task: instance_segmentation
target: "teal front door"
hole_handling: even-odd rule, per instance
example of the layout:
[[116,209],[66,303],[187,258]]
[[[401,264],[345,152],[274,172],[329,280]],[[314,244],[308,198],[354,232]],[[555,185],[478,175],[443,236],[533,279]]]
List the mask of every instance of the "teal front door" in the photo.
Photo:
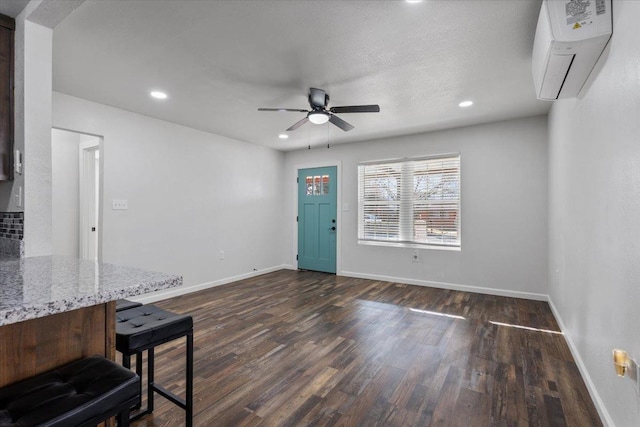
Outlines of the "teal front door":
[[337,223],[336,212],[337,196],[336,167],[321,167],[323,168],[302,169],[298,170],[298,268],[331,273],[336,273],[336,239]]

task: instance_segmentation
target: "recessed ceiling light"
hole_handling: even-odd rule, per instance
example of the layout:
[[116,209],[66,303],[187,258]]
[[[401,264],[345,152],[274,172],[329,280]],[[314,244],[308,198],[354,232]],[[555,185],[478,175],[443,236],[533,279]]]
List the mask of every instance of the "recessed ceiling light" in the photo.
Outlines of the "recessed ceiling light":
[[166,93],[161,91],[152,91],[151,93],[150,91],[150,96],[157,99],[167,99],[167,97],[168,97]]
[[467,100],[459,103],[459,107],[469,107],[473,105],[473,102],[469,100]]
[[285,134],[279,134],[279,138],[282,139],[288,139],[289,135]]
[[406,0],[407,3],[418,3],[422,2],[422,0]]

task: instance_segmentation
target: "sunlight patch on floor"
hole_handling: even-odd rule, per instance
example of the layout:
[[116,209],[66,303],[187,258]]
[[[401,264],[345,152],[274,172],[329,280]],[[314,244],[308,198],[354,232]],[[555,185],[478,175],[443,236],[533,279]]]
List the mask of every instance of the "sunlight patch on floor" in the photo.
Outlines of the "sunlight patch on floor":
[[527,330],[547,333],[563,335],[563,333],[559,331],[555,331],[546,329],[542,329],[530,327],[519,325],[504,323],[500,322],[490,321],[490,323],[495,325],[502,326],[510,327],[514,328]]
[[442,313],[424,310],[419,309],[409,308],[410,311],[417,313],[433,315],[452,318],[457,319],[466,320],[466,318],[461,316]]

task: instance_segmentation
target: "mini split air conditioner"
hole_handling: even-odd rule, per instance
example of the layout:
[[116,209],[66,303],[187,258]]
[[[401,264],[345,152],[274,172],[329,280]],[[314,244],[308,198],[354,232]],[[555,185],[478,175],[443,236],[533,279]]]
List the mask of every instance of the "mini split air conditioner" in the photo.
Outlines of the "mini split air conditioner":
[[544,0],[541,8],[535,36],[532,63],[533,77],[537,98],[543,100],[577,97],[612,35],[611,0]]

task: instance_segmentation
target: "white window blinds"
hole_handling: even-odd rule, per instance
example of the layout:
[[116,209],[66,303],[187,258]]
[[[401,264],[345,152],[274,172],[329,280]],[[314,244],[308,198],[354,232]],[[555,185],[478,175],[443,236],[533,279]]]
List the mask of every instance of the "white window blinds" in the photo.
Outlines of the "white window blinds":
[[414,244],[452,246],[460,246],[460,155],[450,155],[441,157],[414,159],[404,161],[364,164],[358,166],[358,238],[362,241],[373,241],[397,244]]

